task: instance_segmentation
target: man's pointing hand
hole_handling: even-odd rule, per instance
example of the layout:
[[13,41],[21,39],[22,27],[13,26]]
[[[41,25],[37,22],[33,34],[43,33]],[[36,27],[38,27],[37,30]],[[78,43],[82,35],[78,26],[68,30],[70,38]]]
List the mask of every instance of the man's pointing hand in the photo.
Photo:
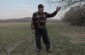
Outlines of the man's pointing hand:
[[58,7],[57,5],[56,11],[59,11],[61,8],[62,7]]

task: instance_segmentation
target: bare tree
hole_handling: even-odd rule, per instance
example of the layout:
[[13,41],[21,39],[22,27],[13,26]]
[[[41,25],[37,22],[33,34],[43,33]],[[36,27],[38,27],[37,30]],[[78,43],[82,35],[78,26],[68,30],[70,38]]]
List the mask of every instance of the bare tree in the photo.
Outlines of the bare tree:
[[62,7],[64,4],[64,8],[70,7],[71,5],[75,5],[73,4],[80,2],[78,3],[85,2],[85,0],[47,0],[45,1],[51,5],[52,4],[60,4],[61,2]]
[[62,7],[64,7],[64,9],[69,8],[69,9],[65,14],[62,20],[65,22],[70,24],[71,25],[79,25],[80,26],[85,25],[85,0],[47,0],[47,1],[50,5],[54,4],[52,5],[57,4],[61,4]]
[[81,4],[83,5],[77,5],[70,8],[65,14],[63,18],[63,21],[70,24],[71,25],[81,26],[85,26],[85,4]]

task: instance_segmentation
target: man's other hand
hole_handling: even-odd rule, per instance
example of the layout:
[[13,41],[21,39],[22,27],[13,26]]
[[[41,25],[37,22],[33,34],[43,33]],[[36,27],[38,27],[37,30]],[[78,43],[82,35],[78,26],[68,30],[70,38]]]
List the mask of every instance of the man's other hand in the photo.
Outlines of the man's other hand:
[[35,34],[35,30],[33,28],[32,33]]

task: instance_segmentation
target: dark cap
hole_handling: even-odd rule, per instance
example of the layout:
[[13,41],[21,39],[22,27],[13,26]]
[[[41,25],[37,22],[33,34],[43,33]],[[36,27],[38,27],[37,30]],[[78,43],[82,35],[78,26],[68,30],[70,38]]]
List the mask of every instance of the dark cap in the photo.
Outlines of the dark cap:
[[38,8],[43,8],[44,7],[41,3],[40,5],[39,3]]

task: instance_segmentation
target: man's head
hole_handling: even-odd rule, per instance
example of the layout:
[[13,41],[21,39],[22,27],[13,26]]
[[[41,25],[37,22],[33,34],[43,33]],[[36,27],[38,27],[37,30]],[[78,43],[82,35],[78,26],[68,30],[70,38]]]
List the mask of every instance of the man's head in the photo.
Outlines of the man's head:
[[41,4],[39,4],[38,7],[38,11],[40,12],[44,12],[44,6]]

